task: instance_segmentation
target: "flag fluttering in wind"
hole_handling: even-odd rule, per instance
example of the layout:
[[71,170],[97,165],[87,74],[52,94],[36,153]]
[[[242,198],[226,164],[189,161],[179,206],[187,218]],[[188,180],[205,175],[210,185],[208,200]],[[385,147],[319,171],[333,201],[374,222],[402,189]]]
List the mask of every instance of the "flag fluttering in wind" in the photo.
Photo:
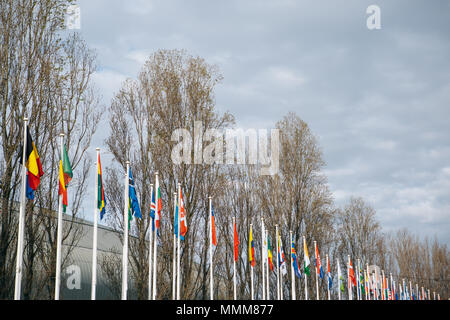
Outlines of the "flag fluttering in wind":
[[323,279],[323,276],[324,274],[321,262],[319,253],[317,243],[315,247],[316,263],[316,271],[320,276],[321,279]]
[[356,281],[355,272],[354,274],[353,266],[352,266],[350,258],[349,259],[349,275],[351,282],[355,287],[357,286]]
[[161,194],[159,184],[159,180],[158,175],[156,175],[155,184],[155,195],[156,199],[155,206],[156,206],[155,211],[155,226],[159,234],[160,221],[161,217],[162,203]]
[[327,268],[328,284],[328,288],[331,289],[332,285],[332,279],[330,265],[329,260],[327,255]]
[[68,185],[71,180],[73,176],[71,165],[69,160],[67,151],[65,145],[63,147],[63,159],[60,159],[59,164],[59,195],[63,195],[63,212],[66,212],[66,208],[68,204],[67,189]]
[[187,224],[186,213],[183,198],[181,188],[180,189],[180,233],[182,238],[180,239],[184,239],[185,236],[187,231]]
[[299,278],[301,278],[301,273],[297,257],[295,249],[295,246],[294,241],[292,241],[291,246],[291,254],[294,271],[295,275]]
[[129,215],[128,224],[130,224],[130,222],[133,218],[134,217],[141,219],[142,217],[140,209],[139,203],[136,192],[134,180],[131,172],[131,168],[129,168],[129,181],[128,185],[129,193],[129,198],[128,211]]
[[249,261],[251,262],[251,266],[254,267],[255,265],[255,256],[254,243],[252,233],[252,229],[250,225],[249,242]]
[[287,270],[286,266],[285,259],[284,251],[282,245],[282,241],[279,235],[278,238],[278,256],[279,266],[281,269],[283,275],[285,275],[287,274]]
[[270,243],[269,236],[267,233],[267,242],[268,256],[268,260],[269,266],[272,272],[273,270],[274,272],[273,263],[273,259]]
[[211,220],[212,240],[212,244],[215,246],[217,246],[217,240],[216,235],[215,224],[214,213],[213,206],[211,203]]
[[105,213],[105,209],[106,201],[105,199],[103,186],[102,179],[102,173],[101,166],[100,155],[98,155],[98,191],[97,189],[98,195],[98,202],[97,206],[99,210],[100,214],[100,219],[102,219]]
[[307,275],[311,274],[310,273],[310,261],[308,252],[306,242],[306,240],[304,240],[304,273]]
[[234,246],[234,260],[236,263],[238,259],[239,247],[239,242],[237,230],[235,221],[234,223],[234,240],[233,238]]
[[[179,230],[178,223],[178,217],[179,211],[178,202],[175,206],[174,224],[174,234],[177,238],[178,236],[178,228]],[[180,240],[184,240],[184,236],[182,234],[180,237]],[[181,230],[180,233],[181,235]]]
[[[40,177],[42,177],[44,173],[42,167],[39,155],[30,133],[29,127],[27,125],[26,130],[26,135],[27,137],[25,155],[25,165],[27,169],[26,190],[26,197],[31,200],[34,200],[34,191],[36,191],[38,186],[40,183]],[[22,164],[23,149],[22,145],[21,152],[19,158]]]

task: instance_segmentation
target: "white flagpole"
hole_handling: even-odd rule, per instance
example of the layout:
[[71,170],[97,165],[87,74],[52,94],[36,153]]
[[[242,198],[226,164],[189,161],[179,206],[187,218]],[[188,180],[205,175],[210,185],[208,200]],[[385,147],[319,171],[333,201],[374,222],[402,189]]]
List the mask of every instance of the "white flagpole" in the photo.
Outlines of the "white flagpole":
[[178,205],[178,215],[177,217],[178,223],[177,238],[178,236],[177,243],[177,300],[180,300],[181,297],[180,292],[180,288],[181,270],[180,266],[181,252],[181,246],[180,242],[181,236],[181,183],[178,183],[178,195],[177,199]]
[[[177,276],[176,261],[176,253],[177,249],[176,244],[176,238],[175,231],[174,229],[173,240],[173,274],[172,293],[172,298],[173,300],[177,299],[176,292],[176,280]],[[176,213],[177,196],[177,193],[175,192],[173,193],[174,197],[174,217]],[[174,227],[175,229],[175,224]]]
[[[148,267],[149,271],[148,278],[148,300],[152,300],[152,252],[153,232],[152,228],[153,223],[152,219],[150,216],[149,237],[149,244],[148,263]],[[153,184],[150,184],[150,207],[151,205],[151,201],[153,193]]]
[[347,267],[347,271],[348,287],[348,299],[351,300],[352,300],[351,282],[350,275],[349,270],[350,272],[350,256],[348,255]]
[[318,253],[317,247],[317,243],[318,242],[314,241],[315,254],[316,264],[315,268],[316,270],[316,300],[319,300],[319,294],[318,277],[318,271],[319,273],[318,266],[318,260],[317,251]]
[[291,300],[296,300],[295,289],[295,283],[294,266],[294,261],[292,257],[292,231],[290,231],[290,237],[291,255],[291,292]]
[[279,260],[279,256],[278,251],[279,253],[278,242],[278,236],[279,238],[278,231],[278,225],[275,225],[276,229],[276,248],[277,266],[277,300],[280,300],[280,278],[279,265],[280,261]]
[[363,300],[361,299],[361,295],[360,286],[361,286],[360,281],[360,271],[359,267],[360,259],[357,259],[357,263],[355,267],[356,271],[357,289],[357,300]]
[[433,300],[436,300],[436,293],[437,292],[433,291]]
[[[235,301],[237,299],[236,292],[236,261],[234,246],[234,240],[233,243],[233,296]],[[236,221],[235,222],[235,217],[233,217],[233,227],[232,225],[233,239],[234,237],[234,229]]]
[[330,298],[330,280],[331,280],[328,274],[328,270],[329,260],[328,254],[326,254],[327,268],[327,272],[328,284],[327,288],[328,300],[332,300]]
[[[305,283],[305,300],[308,300],[308,296],[307,283],[307,275],[304,271]],[[305,252],[306,246],[306,240],[305,236],[303,236],[304,252],[304,264],[305,266],[306,256],[306,250]]]
[[341,286],[340,284],[341,280],[341,270],[340,268],[339,259],[337,259],[337,263],[338,277],[337,275],[338,279],[338,300],[341,300],[341,288],[340,290]]
[[153,295],[152,299],[156,301],[157,289],[157,280],[156,276],[157,274],[157,234],[156,219],[157,215],[160,222],[160,218],[158,215],[158,197],[159,183],[158,172],[155,172],[155,225],[154,240],[153,244],[154,248],[153,255]]
[[419,290],[417,282],[416,284],[416,290],[417,300],[419,300]]
[[210,195],[209,197],[209,224],[210,244],[210,299],[213,300],[213,268],[212,249],[213,244],[212,233],[212,217],[211,213],[212,205],[212,199]]
[[428,300],[431,300],[430,289],[428,289]]
[[[251,300],[254,300],[254,294],[253,277],[253,267],[250,263],[251,279]],[[250,233],[252,233],[252,224],[250,224]],[[252,256],[253,261],[256,258]]]
[[15,287],[14,300],[21,300],[21,285],[22,275],[23,259],[23,255],[24,227],[25,215],[26,178],[26,168],[25,163],[27,143],[27,126],[28,118],[24,117],[24,122],[23,150],[22,155],[22,174],[22,182],[21,197],[19,213],[18,239],[17,244],[16,272],[15,277]]
[[97,278],[96,274],[97,268],[97,229],[99,216],[98,205],[98,178],[99,164],[98,160],[100,152],[100,148],[96,148],[97,154],[97,169],[95,173],[95,200],[94,213],[93,240],[93,248],[92,269],[92,273],[91,296],[91,300],[96,300],[96,282]]
[[124,241],[123,245],[122,266],[122,300],[127,300],[128,278],[128,238],[129,230],[128,226],[129,218],[128,214],[129,208],[129,172],[130,162],[126,161],[125,185],[124,194],[124,207],[123,211],[124,225]]
[[[55,300],[59,300],[60,292],[60,285],[61,263],[61,256],[62,234],[62,220],[63,197],[62,193],[59,197],[58,215],[57,230],[57,244],[56,265],[55,288]],[[63,143],[64,133],[61,133],[60,135],[61,161],[63,161]],[[58,176],[59,178],[59,173]]]
[[261,261],[262,281],[262,300],[264,300],[266,299],[265,294],[265,280],[264,263],[265,265],[264,252],[265,248],[264,243],[265,235],[264,222],[264,218],[261,218]]

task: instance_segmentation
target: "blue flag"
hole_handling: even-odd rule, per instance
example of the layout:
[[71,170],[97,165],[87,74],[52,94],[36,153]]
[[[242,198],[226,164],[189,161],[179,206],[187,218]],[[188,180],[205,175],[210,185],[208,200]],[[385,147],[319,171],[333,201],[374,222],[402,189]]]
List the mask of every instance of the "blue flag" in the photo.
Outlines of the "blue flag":
[[136,195],[135,186],[131,171],[131,168],[129,168],[129,197],[131,205],[130,207],[131,209],[132,215],[138,218],[142,218],[138,200]]

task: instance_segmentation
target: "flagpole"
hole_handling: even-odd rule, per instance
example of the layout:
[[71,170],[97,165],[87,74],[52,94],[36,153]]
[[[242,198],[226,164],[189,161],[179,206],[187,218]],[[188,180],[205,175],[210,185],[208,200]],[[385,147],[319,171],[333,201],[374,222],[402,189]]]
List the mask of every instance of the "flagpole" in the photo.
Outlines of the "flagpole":
[[264,300],[266,299],[265,294],[265,280],[264,263],[265,265],[264,252],[265,248],[264,243],[265,232],[264,227],[264,218],[261,218],[261,261],[262,281],[262,300]]
[[91,300],[96,300],[96,285],[97,253],[97,235],[98,217],[99,213],[98,212],[98,178],[99,164],[98,160],[100,152],[100,148],[96,148],[97,154],[97,170],[95,176],[95,204],[94,209],[93,242],[93,249],[92,268],[92,272],[91,295]]
[[317,254],[318,252],[317,247],[317,243],[318,242],[314,241],[315,252],[316,264],[316,296],[316,300],[319,300],[319,294],[318,277],[318,258]]
[[23,257],[24,225],[25,215],[26,177],[26,162],[27,126],[28,118],[24,117],[24,132],[23,141],[22,164],[21,172],[22,177],[22,181],[21,198],[19,212],[18,238],[17,245],[16,271],[15,280],[15,287],[14,300],[21,300],[21,285],[22,275]]
[[210,299],[213,300],[213,268],[212,249],[213,242],[212,235],[212,217],[211,213],[212,203],[212,199],[210,195],[209,198],[209,223],[210,243],[210,288]]
[[[58,210],[57,233],[57,244],[56,265],[55,288],[55,300],[59,300],[60,292],[60,284],[61,262],[61,255],[62,233],[62,216],[63,198],[63,194],[58,196],[59,200]],[[60,133],[61,161],[63,160],[63,139],[65,135],[64,133]]]
[[359,267],[360,263],[360,259],[357,259],[356,271],[357,273],[357,300],[362,300],[360,288],[361,287],[360,274],[360,269]]
[[[305,282],[305,300],[308,300],[308,296],[307,283],[307,276],[306,272],[304,272]],[[305,236],[303,236],[304,250],[304,267],[306,267],[305,262],[306,264],[306,259],[305,261],[306,255],[306,250],[305,252],[306,246],[306,240]]]
[[348,282],[348,299],[351,300],[352,300],[351,284],[350,275],[350,255],[348,255],[347,267],[347,271],[348,277],[347,276]]
[[[251,277],[251,300],[254,300],[254,294],[253,277],[253,268],[252,263],[255,259],[254,255],[253,257],[252,255],[252,260],[250,265]],[[252,224],[250,224],[250,234],[252,234]],[[251,249],[251,243],[250,245],[250,251]],[[251,253],[252,252],[248,253],[251,254]]]
[[125,185],[124,194],[124,207],[123,211],[124,225],[124,241],[123,245],[122,266],[122,300],[127,300],[127,290],[128,282],[127,284],[128,276],[128,236],[129,232],[128,228],[129,218],[129,188],[128,190],[129,184],[129,173],[130,161],[126,161]]
[[181,246],[180,242],[181,236],[181,197],[181,183],[178,183],[178,194],[177,198],[178,210],[177,221],[178,219],[177,242],[177,300],[180,300],[181,296],[180,295],[180,285],[181,271],[180,267],[181,251]]
[[[233,245],[233,296],[235,301],[237,299],[236,294],[236,259],[234,247]],[[232,226],[233,234],[233,238],[234,236],[234,229],[236,224],[235,217],[232,218],[233,222],[233,228]],[[234,246],[234,243],[233,244]]]
[[[172,299],[175,300],[177,299],[176,294],[176,280],[177,276],[176,261],[176,253],[177,249],[176,244],[176,237],[175,230],[174,231],[173,238],[173,274],[172,293]],[[175,219],[176,212],[177,198],[177,193],[175,192],[173,193],[174,197],[174,221]],[[174,229],[176,227],[174,224]]]
[[279,253],[278,236],[279,238],[278,231],[278,225],[275,225],[276,229],[276,247],[277,265],[277,300],[280,300],[280,280],[279,263],[280,263],[279,258]]
[[338,300],[341,300],[341,271],[339,261],[339,259],[337,259],[338,278]]
[[294,267],[294,261],[292,257],[292,231],[290,231],[290,238],[291,256],[291,293],[291,300],[296,300],[295,293],[295,284]]
[[[153,295],[152,299],[156,301],[157,289],[157,280],[156,276],[157,274],[157,233],[156,218],[158,214],[158,206],[159,194],[158,196],[159,187],[158,172],[155,172],[155,228],[153,244],[154,248],[153,253]],[[160,217],[157,218],[160,220]]]
[[330,298],[330,274],[328,274],[329,258],[327,253],[326,255],[327,267],[328,287],[327,285],[328,300],[332,300]]
[[[149,235],[149,243],[148,264],[149,274],[148,277],[148,300],[152,300],[152,252],[153,232],[153,223],[151,215],[150,218],[150,223],[149,230],[150,228]],[[150,197],[150,205],[151,205],[153,193],[153,184],[150,184],[150,190],[151,188]]]

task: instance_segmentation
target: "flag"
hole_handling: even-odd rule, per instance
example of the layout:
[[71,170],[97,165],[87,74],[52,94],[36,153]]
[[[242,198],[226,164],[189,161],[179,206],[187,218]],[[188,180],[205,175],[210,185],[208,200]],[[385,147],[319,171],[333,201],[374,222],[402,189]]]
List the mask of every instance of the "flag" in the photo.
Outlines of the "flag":
[[338,260],[337,269],[338,277],[339,287],[342,292],[346,291],[345,290],[344,285],[344,281],[341,271],[339,262]]
[[327,259],[327,271],[328,281],[328,285],[329,289],[331,289],[332,283],[331,271],[328,256]]
[[251,266],[254,267],[255,265],[255,256],[254,245],[252,233],[252,229],[250,225],[249,243],[249,261],[251,262]]
[[65,145],[63,145],[63,159],[59,161],[59,195],[63,195],[63,212],[66,212],[66,208],[68,204],[67,194],[67,190],[68,184],[71,180],[73,176],[72,170]]
[[294,241],[292,241],[291,246],[291,255],[293,267],[295,275],[299,278],[301,278],[301,274],[300,269],[298,262],[297,256],[296,254]]
[[320,276],[321,279],[323,279],[324,272],[322,267],[319,253],[317,243],[316,244],[315,248],[316,260],[316,271]]
[[156,230],[155,229],[155,213],[156,209],[155,198],[155,190],[153,190],[151,196],[150,214],[151,221],[152,227],[152,231]]
[[356,282],[356,278],[354,272],[351,262],[350,258],[349,260],[349,276],[351,281],[355,287],[357,286]]
[[[174,235],[178,237],[178,217],[179,211],[178,202],[175,207],[174,224]],[[182,234],[180,237],[180,240],[184,240],[184,236]],[[181,235],[181,230],[180,233]]]
[[136,192],[134,180],[131,172],[131,168],[129,168],[129,219],[129,223],[133,218],[133,216],[140,219],[142,218],[139,203]]
[[180,229],[181,239],[184,240],[184,237],[187,231],[187,224],[186,213],[183,199],[182,194],[181,187],[180,190]]
[[234,223],[234,261],[237,262],[238,258],[239,242],[237,230],[235,221]]
[[269,235],[267,235],[267,242],[268,256],[268,260],[269,266],[272,272],[274,270],[273,267],[273,258],[271,250]]
[[101,166],[100,155],[98,155],[98,191],[97,189],[98,195],[98,201],[97,206],[100,212],[100,219],[102,219],[105,213],[105,209],[106,201],[104,196],[104,192],[102,180],[102,173]]
[[155,188],[155,195],[156,199],[155,206],[155,224],[157,231],[159,231],[161,215],[162,206],[161,191],[160,193],[159,180],[158,175],[156,175]]
[[215,224],[214,215],[213,206],[211,202],[211,220],[212,238],[212,244],[216,246],[217,246],[217,242],[216,235]]
[[285,261],[284,251],[282,245],[282,241],[279,235],[278,237],[278,258],[280,269],[281,267],[282,275],[288,274],[287,273],[287,271]]
[[307,276],[308,275],[310,274],[310,270],[309,265],[310,267],[310,261],[308,252],[306,244],[306,240],[304,238],[304,272]]
[[361,270],[359,276],[360,277],[360,281],[361,293],[363,295],[365,295],[364,277],[362,273],[361,274]]
[[[26,135],[27,137],[25,155],[25,165],[27,169],[26,190],[26,195],[30,200],[34,200],[34,191],[36,191],[38,186],[40,183],[40,177],[44,174],[41,163],[40,158],[35,145],[32,139],[29,128],[27,125],[26,130]],[[22,163],[23,148],[22,146],[20,156],[20,162]]]

